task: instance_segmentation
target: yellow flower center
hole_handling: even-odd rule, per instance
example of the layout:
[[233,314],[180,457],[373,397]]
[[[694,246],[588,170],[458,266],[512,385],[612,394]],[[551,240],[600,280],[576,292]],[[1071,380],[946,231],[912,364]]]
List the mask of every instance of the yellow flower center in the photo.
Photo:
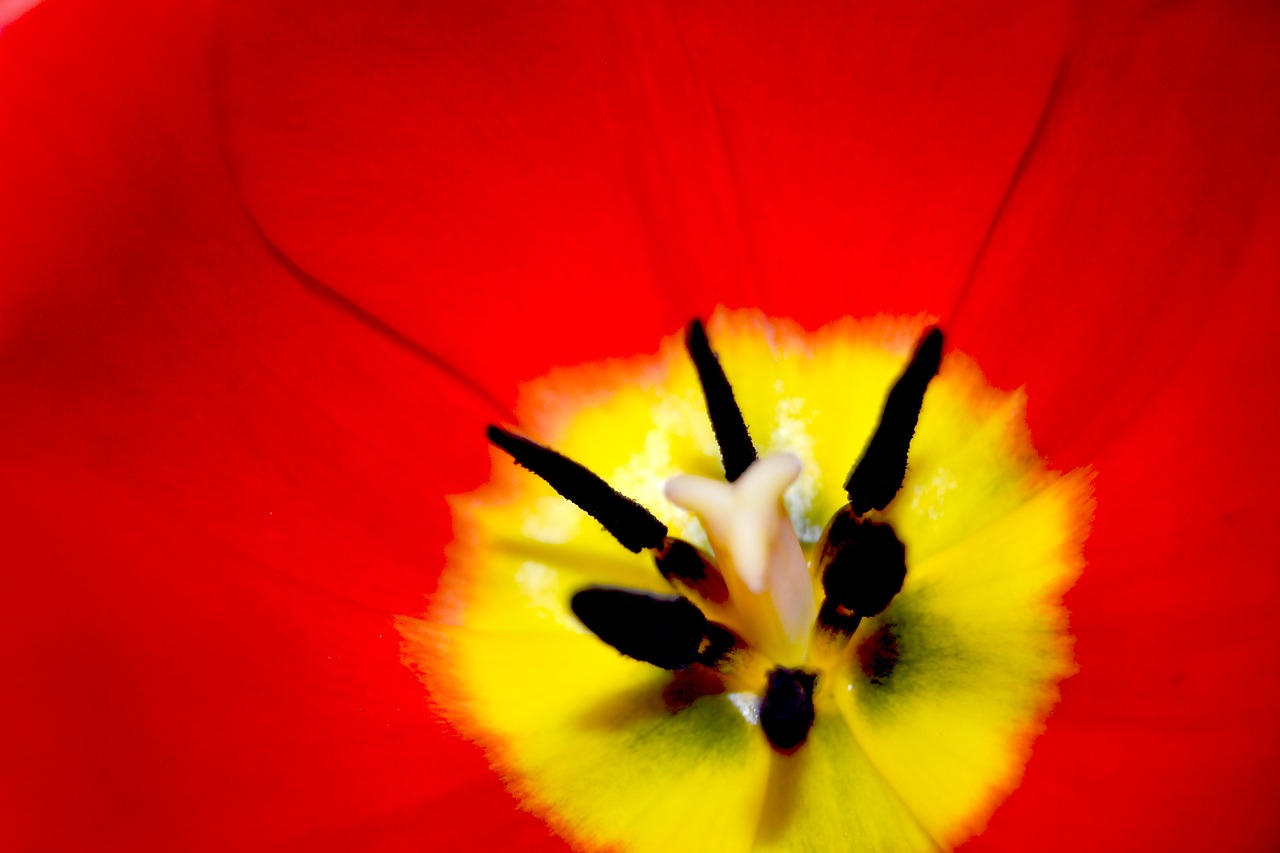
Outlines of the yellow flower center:
[[[1025,428],[1022,393],[994,391],[965,356],[949,351],[923,397],[899,489],[871,486],[863,502],[845,477],[865,456],[892,457],[894,451],[868,447],[926,324],[923,320],[842,321],[812,334],[753,313],[718,312],[707,326],[757,451],[734,449],[733,429],[707,421],[714,388],[704,389],[679,336],[666,340],[657,355],[559,371],[521,390],[521,432],[580,464],[652,514],[627,545],[537,477],[496,454],[493,481],[472,495],[452,498],[456,539],[427,618],[401,620],[408,660],[423,672],[433,703],[453,724],[485,746],[495,766],[523,801],[578,847],[640,850],[926,850],[949,846],[974,833],[1019,778],[1028,750],[1072,665],[1062,593],[1078,574],[1091,505],[1087,472],[1051,473],[1033,450]],[[885,553],[905,561],[905,575],[872,605],[830,570],[851,554],[874,569]],[[800,733],[761,736],[762,717],[796,726],[808,708]],[[678,559],[705,560],[705,572],[672,570]],[[654,626],[668,630],[668,645],[649,649]]]

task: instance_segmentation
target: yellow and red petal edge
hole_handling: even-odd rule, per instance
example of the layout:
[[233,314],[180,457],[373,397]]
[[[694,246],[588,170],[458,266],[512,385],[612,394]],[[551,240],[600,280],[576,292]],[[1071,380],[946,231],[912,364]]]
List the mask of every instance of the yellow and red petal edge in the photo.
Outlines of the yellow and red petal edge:
[[[1023,393],[993,390],[972,361],[952,351],[925,398],[902,491],[881,514],[907,546],[909,570],[903,589],[884,613],[863,622],[846,653],[824,668],[816,698],[817,719],[808,743],[791,756],[773,751],[735,692],[679,699],[682,677],[624,657],[586,631],[568,608],[572,593],[597,583],[670,592],[649,555],[627,553],[595,522],[539,480],[495,453],[493,478],[483,489],[452,499],[455,541],[428,617],[401,620],[408,662],[422,671],[440,712],[487,749],[494,764],[525,804],[582,847],[640,850],[839,849],[855,840],[863,849],[944,849],[973,834],[1020,777],[1029,746],[1073,666],[1062,594],[1079,573],[1092,506],[1089,472],[1051,473],[1036,454],[1025,425]],[[846,501],[842,480],[876,426],[885,396],[926,324],[926,318],[845,320],[811,333],[753,311],[716,312],[709,330],[760,452],[795,452],[805,467],[784,501],[806,551],[813,551],[826,522]],[[705,547],[706,537],[696,518],[662,498],[663,482],[683,472],[719,476],[720,460],[697,379],[677,334],[654,355],[558,370],[524,388],[517,410],[522,428],[588,467],[656,513],[675,535]],[[887,632],[896,644],[896,666],[882,679],[858,661]]]

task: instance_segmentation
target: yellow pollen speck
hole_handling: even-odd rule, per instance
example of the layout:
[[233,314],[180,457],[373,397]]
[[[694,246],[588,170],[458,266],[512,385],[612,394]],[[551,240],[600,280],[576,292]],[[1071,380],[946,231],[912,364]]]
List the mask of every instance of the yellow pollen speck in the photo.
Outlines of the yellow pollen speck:
[[585,628],[570,615],[566,615],[560,603],[561,595],[559,575],[547,566],[538,562],[526,561],[520,565],[515,574],[514,580],[527,599],[527,607],[545,618],[553,621],[569,630],[585,632]]
[[944,468],[939,467],[929,482],[916,484],[911,490],[911,510],[925,513],[932,520],[938,520],[944,510],[946,495],[957,487],[957,482],[953,474]]
[[545,496],[535,501],[531,511],[521,526],[521,532],[530,539],[547,544],[563,544],[572,540],[583,522],[582,513],[559,497]]

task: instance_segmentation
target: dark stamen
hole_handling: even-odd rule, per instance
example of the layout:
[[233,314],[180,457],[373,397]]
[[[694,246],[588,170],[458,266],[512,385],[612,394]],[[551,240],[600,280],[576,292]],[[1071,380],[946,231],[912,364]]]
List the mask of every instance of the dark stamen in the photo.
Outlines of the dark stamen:
[[661,548],[654,556],[656,565],[666,579],[675,585],[687,587],[707,601],[721,605],[728,601],[728,586],[719,570],[698,548],[682,540],[668,537]]
[[717,623],[708,621],[704,637],[700,645],[698,656],[698,662],[710,667],[716,667],[727,661],[731,653],[739,649],[745,648],[745,643],[739,636],[729,629]]
[[510,454],[518,464],[540,477],[560,494],[593,517],[626,548],[637,553],[646,548],[657,549],[662,548],[667,532],[666,526],[643,506],[613,489],[602,479],[583,466],[548,448],[494,426],[488,426],[487,436],[492,443]]
[[816,675],[799,670],[779,667],[769,672],[766,690],[760,708],[760,723],[769,742],[776,749],[785,753],[791,753],[804,743],[815,720],[813,697],[816,681]]
[[872,509],[882,510],[890,503],[901,487],[905,476],[909,446],[916,427],[923,398],[929,382],[938,372],[942,355],[943,335],[935,326],[922,338],[908,366],[888,394],[877,429],[845,483],[851,506],[857,515],[862,515]]
[[845,640],[853,636],[861,622],[862,617],[852,610],[828,598],[823,601],[817,617],[817,622],[821,627]]
[[902,587],[906,573],[905,548],[890,525],[858,520],[850,507],[846,506],[836,513],[828,529],[818,564],[824,567],[822,582],[827,598],[819,617],[832,620],[823,622],[824,626],[843,632],[848,625],[857,626],[857,618],[871,617],[883,611]]
[[896,637],[892,625],[887,624],[881,626],[862,642],[857,650],[857,654],[862,672],[871,684],[882,685],[888,681],[896,667],[900,654]]
[[687,329],[686,344],[697,371],[715,436],[721,452],[726,479],[733,483],[757,458],[757,453],[731,387],[716,355],[712,350],[702,323],[695,318]]
[[591,587],[575,593],[570,603],[576,617],[603,641],[626,656],[670,670],[679,670],[701,661],[713,662],[726,654],[736,643],[736,638],[728,630],[708,621],[696,605],[680,595],[667,595],[610,587]]

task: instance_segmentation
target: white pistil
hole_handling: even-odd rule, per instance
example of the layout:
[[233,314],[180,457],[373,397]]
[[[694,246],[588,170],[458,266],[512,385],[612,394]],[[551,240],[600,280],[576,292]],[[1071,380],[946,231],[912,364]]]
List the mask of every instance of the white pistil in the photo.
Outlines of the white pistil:
[[750,635],[744,638],[783,665],[796,666],[803,663],[817,609],[814,585],[800,544],[781,497],[802,470],[797,456],[783,452],[758,459],[733,484],[692,475],[677,476],[667,481],[664,492],[669,500],[700,517],[721,570],[730,588],[732,606]]

